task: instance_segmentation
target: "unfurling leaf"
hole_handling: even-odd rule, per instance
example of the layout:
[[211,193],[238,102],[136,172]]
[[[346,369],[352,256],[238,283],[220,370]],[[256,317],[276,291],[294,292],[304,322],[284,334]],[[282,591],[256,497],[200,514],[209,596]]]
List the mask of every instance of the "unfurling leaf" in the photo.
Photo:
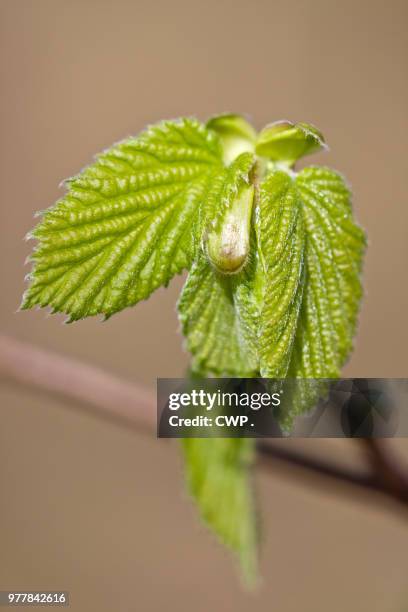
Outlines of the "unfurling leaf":
[[350,192],[342,176],[336,172],[324,167],[310,167],[301,171],[296,178],[296,186],[302,202],[303,215],[307,235],[306,262],[306,278],[307,296],[303,303],[300,324],[303,328],[305,344],[300,352],[302,356],[300,369],[297,375],[307,377],[336,377],[352,348],[352,341],[355,331],[362,292],[361,279],[362,262],[366,244],[365,234],[353,220]]
[[303,296],[305,277],[305,253],[306,239],[301,200],[292,178],[284,172],[277,171],[266,178],[261,187],[259,202],[258,230],[259,249],[262,263],[263,291],[259,306],[259,369],[263,377],[278,378],[285,377],[289,366],[294,338],[297,330],[298,318]]
[[281,424],[287,431],[291,429],[295,416],[312,408],[325,393],[327,388],[326,384],[315,385],[308,383],[309,379],[334,378],[340,376],[340,370],[352,350],[352,342],[355,331],[362,292],[361,279],[362,262],[366,244],[365,233],[353,222],[350,192],[341,175],[325,167],[309,167],[297,174],[296,185],[302,203],[303,215],[307,238],[305,252],[305,287],[291,359],[286,377],[306,379],[304,383],[299,382],[290,398],[286,412],[281,414]]
[[280,121],[267,125],[260,133],[257,140],[255,149],[257,154],[273,161],[283,162],[292,165],[300,158],[322,149],[327,148],[323,136],[319,130],[311,124],[301,123],[296,124],[286,121]]
[[254,163],[252,154],[244,153],[218,177],[216,187],[210,193],[207,203],[204,208],[207,224],[203,239],[203,251],[194,263],[182,292],[178,305],[179,314],[188,348],[194,357],[194,366],[198,371],[219,375],[250,376],[256,373],[257,366],[252,349],[246,342],[241,315],[235,304],[235,285],[240,282],[241,274],[230,274],[238,271],[246,261],[250,250],[250,227],[254,189],[251,183],[251,174]]
[[224,162],[227,166],[234,161],[238,156],[245,152],[254,152],[257,135],[252,125],[239,115],[231,114],[224,114],[212,118],[206,123],[206,127],[218,134],[222,145]]
[[218,175],[215,188],[209,195],[207,204],[203,205],[205,228],[203,236],[203,243],[209,260],[219,272],[226,274],[235,274],[244,266],[249,254],[252,209],[254,197],[253,175],[254,163],[254,156],[249,153],[243,153],[226,169]]

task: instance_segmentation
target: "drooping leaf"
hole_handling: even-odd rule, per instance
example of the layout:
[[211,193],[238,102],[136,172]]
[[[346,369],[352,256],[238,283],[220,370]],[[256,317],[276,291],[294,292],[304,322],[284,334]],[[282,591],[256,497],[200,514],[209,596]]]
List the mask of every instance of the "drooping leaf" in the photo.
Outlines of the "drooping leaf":
[[222,151],[217,135],[195,120],[184,119],[153,126],[139,136],[120,143],[100,155],[95,163],[67,182],[68,192],[55,206],[45,212],[41,222],[31,234],[40,242],[31,259],[34,263],[30,286],[24,297],[22,308],[36,306],[50,306],[53,312],[65,312],[73,320],[100,313],[108,316],[147,297],[155,290],[191,264],[198,243],[199,208],[218,172],[222,171]]
[[250,469],[253,463],[254,441],[250,439],[222,438],[192,438],[182,440],[188,489],[198,506],[202,518],[228,548],[232,550],[238,555],[244,575],[250,584],[256,579],[257,558],[257,534],[253,495],[250,479]]

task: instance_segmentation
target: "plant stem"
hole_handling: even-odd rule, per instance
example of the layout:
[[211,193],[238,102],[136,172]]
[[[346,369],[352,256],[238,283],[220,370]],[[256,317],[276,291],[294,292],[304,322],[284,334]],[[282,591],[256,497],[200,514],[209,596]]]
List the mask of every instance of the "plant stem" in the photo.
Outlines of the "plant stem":
[[[152,436],[156,428],[156,411],[154,395],[137,384],[126,381],[97,367],[71,359],[0,334],[0,379],[12,382],[67,399],[89,409],[94,413]],[[408,470],[389,450],[383,441],[370,439],[361,439],[360,444],[364,446],[369,460],[369,472],[360,473],[332,463],[328,463],[316,457],[308,456],[298,451],[288,448],[287,440],[278,440],[274,442],[259,442],[260,466],[274,474],[281,471],[304,482],[304,475],[311,476],[314,484],[323,484],[326,491],[328,484],[332,483],[337,493],[341,491],[354,495],[357,490],[365,494],[373,493],[382,495],[408,510]]]

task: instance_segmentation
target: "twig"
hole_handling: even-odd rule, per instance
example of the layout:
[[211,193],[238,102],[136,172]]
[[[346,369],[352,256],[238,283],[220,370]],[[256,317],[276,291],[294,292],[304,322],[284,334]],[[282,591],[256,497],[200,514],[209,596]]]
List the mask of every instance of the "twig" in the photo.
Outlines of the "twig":
[[99,368],[34,346],[0,334],[0,378],[6,379],[78,402],[93,411],[151,434],[155,427],[155,407],[153,395],[139,385],[126,381]]
[[398,499],[403,504],[408,506],[408,472],[405,467],[399,463],[394,455],[387,451],[386,443],[376,439],[362,439],[362,442],[365,444],[372,470],[376,475],[378,480],[386,491],[396,499]]
[[[0,334],[0,378],[53,394],[69,400],[73,400],[97,414],[104,416],[153,436],[156,426],[156,412],[154,396],[139,385],[124,380],[103,370],[31,345]],[[371,471],[367,474],[360,474],[346,468],[324,462],[318,458],[308,456],[288,448],[283,439],[274,443],[259,441],[260,466],[274,472],[280,467],[295,478],[300,474],[312,476],[316,483],[325,485],[332,482],[339,489],[353,493],[357,490],[367,493],[380,493],[408,508],[408,473],[387,450],[383,443],[377,440],[364,440],[370,460]]]
[[262,468],[274,474],[280,471],[286,476],[297,480],[301,480],[304,485],[310,483],[324,488],[325,492],[331,491],[337,494],[340,492],[356,500],[356,493],[364,494],[379,494],[394,499],[392,493],[386,491],[373,472],[363,473],[332,463],[322,461],[321,459],[287,447],[288,440],[278,440],[272,443],[262,441],[258,443],[257,447],[260,452],[259,457],[259,463]]

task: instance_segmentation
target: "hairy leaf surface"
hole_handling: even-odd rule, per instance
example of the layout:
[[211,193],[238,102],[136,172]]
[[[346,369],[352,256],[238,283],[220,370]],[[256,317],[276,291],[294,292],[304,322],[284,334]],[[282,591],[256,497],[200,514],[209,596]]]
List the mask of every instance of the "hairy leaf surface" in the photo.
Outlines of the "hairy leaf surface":
[[73,320],[100,313],[108,316],[147,297],[161,285],[166,285],[172,277],[190,265],[196,248],[200,203],[206,200],[206,195],[218,172],[222,170],[222,152],[217,136],[195,120],[184,119],[153,126],[136,138],[131,138],[102,153],[94,163],[76,177],[67,181],[68,193],[55,206],[44,213],[42,221],[31,234],[40,242],[32,257],[34,269],[31,275],[31,284],[25,295],[22,307],[50,306],[53,312],[65,312]]
[[[248,376],[251,371],[271,378],[297,377],[310,378],[336,378],[351,349],[361,295],[361,264],[365,246],[364,232],[353,221],[349,191],[342,177],[330,169],[310,167],[296,175],[278,170],[269,174],[262,183],[255,207],[254,230],[248,262],[239,274],[233,276],[217,274],[204,258],[194,268],[182,294],[179,310],[188,345],[201,372],[229,376]],[[295,411],[310,409],[310,402],[300,402]],[[211,206],[216,207],[219,191]]]
[[260,307],[259,332],[260,371],[263,377],[277,378],[284,377],[287,372],[298,322],[304,287],[305,234],[301,203],[298,192],[291,177],[284,172],[277,171],[267,177],[261,186],[258,221],[258,239],[263,271],[263,293]]
[[296,415],[312,408],[325,393],[327,387],[323,382],[319,385],[313,384],[309,379],[320,378],[334,378],[339,376],[341,368],[351,351],[362,292],[361,271],[366,242],[364,231],[353,221],[351,205],[351,194],[342,176],[334,171],[323,167],[309,167],[300,172],[296,179],[296,186],[301,200],[306,233],[305,264],[305,287],[290,364],[287,373],[289,378],[304,378],[305,382],[297,385],[295,393],[289,398],[281,415],[281,423],[289,431]]
[[341,368],[351,349],[362,290],[360,276],[365,243],[364,232],[353,222],[350,193],[342,177],[328,168],[309,167],[294,176],[280,171],[272,172],[263,182],[261,188],[257,230],[264,277],[262,304],[259,326],[260,368],[262,376],[279,378],[289,375],[294,377],[323,378],[337,377]]
[[245,274],[228,275],[219,273],[209,262],[206,252],[205,236],[210,232],[217,231],[242,190],[247,188],[253,164],[253,155],[244,153],[218,176],[211,189],[203,210],[204,218],[209,220],[208,226],[203,225],[203,250],[193,265],[179,300],[178,309],[183,332],[187,341],[187,347],[192,354],[195,369],[208,374],[239,376],[250,376],[259,370],[254,349],[248,342],[246,322],[236,303],[236,285],[245,282]]
[[306,274],[307,298],[304,302],[302,310],[302,325],[307,331],[308,340],[306,344],[310,347],[310,360],[306,355],[308,351],[304,351],[302,371],[305,376],[323,377],[338,376],[339,370],[351,351],[361,296],[362,296],[361,275],[362,261],[366,243],[364,231],[353,221],[350,192],[342,176],[335,171],[322,167],[309,167],[300,172],[296,179],[296,184],[303,207],[303,213],[307,236],[306,261]]
[[234,302],[234,283],[232,279],[222,275],[213,268],[204,256],[194,263],[182,292],[178,305],[178,309],[183,332],[186,338],[187,346],[193,357],[193,369],[200,372],[204,375],[214,374],[218,376],[252,376],[257,370],[257,362],[252,350],[246,339],[244,326]]

